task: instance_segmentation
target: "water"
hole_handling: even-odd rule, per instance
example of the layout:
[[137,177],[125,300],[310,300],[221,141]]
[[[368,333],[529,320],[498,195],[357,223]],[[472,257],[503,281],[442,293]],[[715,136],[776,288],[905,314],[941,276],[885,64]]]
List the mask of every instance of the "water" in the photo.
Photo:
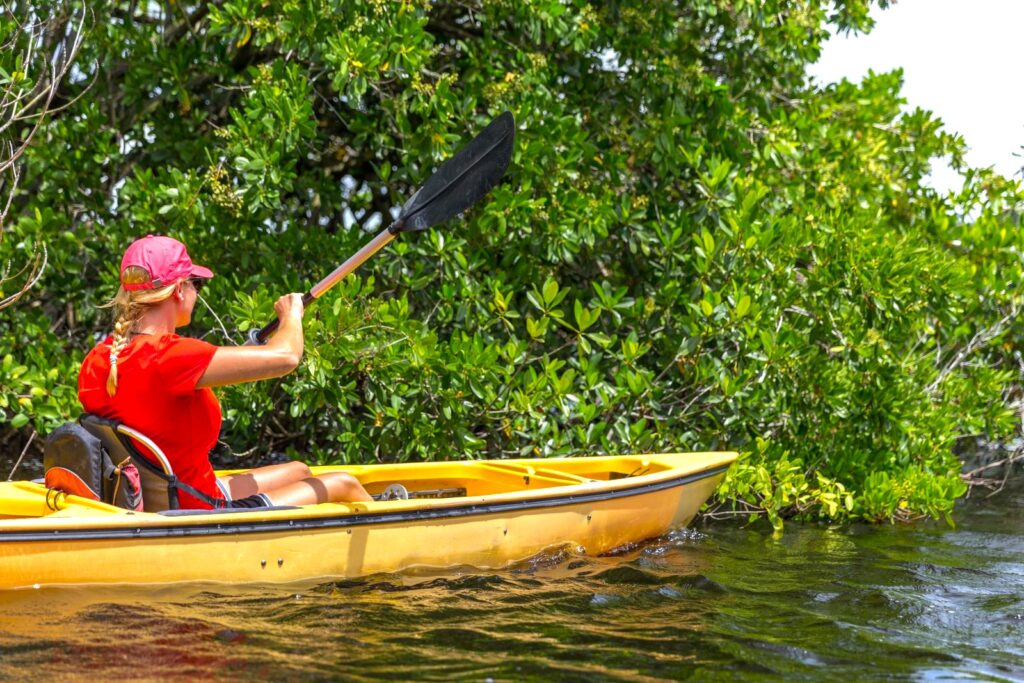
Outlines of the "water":
[[995,498],[962,504],[955,531],[938,524],[831,529],[790,523],[781,539],[773,539],[767,531],[720,523],[676,533],[612,557],[590,558],[557,552],[498,573],[464,568],[440,574],[398,574],[316,585],[137,589],[58,589],[0,593],[0,679],[87,679],[375,680],[379,679],[608,680],[1024,680],[1024,480]]

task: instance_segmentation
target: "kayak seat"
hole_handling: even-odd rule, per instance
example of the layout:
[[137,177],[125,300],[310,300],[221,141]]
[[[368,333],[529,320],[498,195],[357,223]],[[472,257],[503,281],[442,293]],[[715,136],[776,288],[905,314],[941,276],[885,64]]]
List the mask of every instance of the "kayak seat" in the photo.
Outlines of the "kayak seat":
[[[99,439],[80,424],[69,423],[60,426],[46,437],[43,450],[44,476],[41,483],[49,490],[65,493],[131,510],[143,511],[143,504],[140,476],[138,469],[127,456],[113,460],[110,453]],[[48,490],[47,504],[51,507]]]
[[159,512],[179,509],[179,491],[183,491],[216,507],[222,501],[217,501],[177,479],[170,463],[163,451],[149,438],[140,432],[119,422],[91,414],[82,414],[79,419],[80,425],[99,440],[114,462],[120,462],[129,457],[136,466],[140,474],[144,512]]

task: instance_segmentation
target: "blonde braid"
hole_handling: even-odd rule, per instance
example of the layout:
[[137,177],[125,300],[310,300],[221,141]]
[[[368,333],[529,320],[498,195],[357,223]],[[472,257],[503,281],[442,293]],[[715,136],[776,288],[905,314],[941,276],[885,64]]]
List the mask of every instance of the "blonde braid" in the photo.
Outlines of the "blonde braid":
[[[114,307],[115,319],[111,349],[109,356],[110,366],[106,387],[109,396],[113,397],[117,391],[118,381],[118,357],[130,341],[130,336],[134,328],[148,308],[167,299],[174,293],[176,282],[159,289],[137,290],[127,290],[122,286],[112,300],[102,307]],[[138,266],[129,266],[122,274],[122,282],[131,284],[147,282],[151,279],[148,271]]]
[[110,368],[106,385],[107,393],[111,398],[115,395],[118,383],[118,369],[117,362],[119,354],[127,345],[130,339],[130,332],[138,321],[145,307],[129,300],[123,306],[119,306],[119,315],[114,325],[112,345],[109,356]]

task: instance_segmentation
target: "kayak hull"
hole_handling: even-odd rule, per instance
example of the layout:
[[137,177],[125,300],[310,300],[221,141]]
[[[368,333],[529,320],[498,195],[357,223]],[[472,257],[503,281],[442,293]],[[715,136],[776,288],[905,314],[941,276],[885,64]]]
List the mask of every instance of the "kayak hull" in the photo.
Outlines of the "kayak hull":
[[[512,461],[410,465],[340,468],[360,478],[371,492],[394,480],[413,482],[421,488],[456,484],[476,495],[366,503],[333,504],[248,511],[190,511],[174,514],[133,513],[68,496],[62,508],[40,516],[12,515],[0,521],[0,588],[93,584],[159,584],[189,582],[288,582],[321,578],[348,578],[421,567],[441,568],[463,565],[496,569],[566,544],[581,553],[600,554],[687,525],[718,484],[735,453],[662,456],[629,456],[541,461]],[[47,496],[41,485],[19,482],[15,491],[0,491],[0,510],[28,512],[31,497]],[[614,473],[642,467],[645,462],[652,473],[614,478]],[[601,460],[615,461],[608,469],[596,468]],[[594,479],[584,475],[607,473],[609,479]]]

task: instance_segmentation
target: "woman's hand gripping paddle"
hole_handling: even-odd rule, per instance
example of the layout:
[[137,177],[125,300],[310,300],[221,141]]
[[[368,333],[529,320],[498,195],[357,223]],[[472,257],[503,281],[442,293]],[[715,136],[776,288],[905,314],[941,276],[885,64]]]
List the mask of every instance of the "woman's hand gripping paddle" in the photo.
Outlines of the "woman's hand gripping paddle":
[[[497,117],[476,137],[445,162],[403,206],[396,220],[304,295],[303,302],[307,307],[402,232],[420,231],[447,221],[472,206],[500,181],[511,159],[514,137],[514,120],[512,114],[507,111]],[[276,319],[258,330],[249,330],[249,344],[263,344],[278,327],[280,321]]]

